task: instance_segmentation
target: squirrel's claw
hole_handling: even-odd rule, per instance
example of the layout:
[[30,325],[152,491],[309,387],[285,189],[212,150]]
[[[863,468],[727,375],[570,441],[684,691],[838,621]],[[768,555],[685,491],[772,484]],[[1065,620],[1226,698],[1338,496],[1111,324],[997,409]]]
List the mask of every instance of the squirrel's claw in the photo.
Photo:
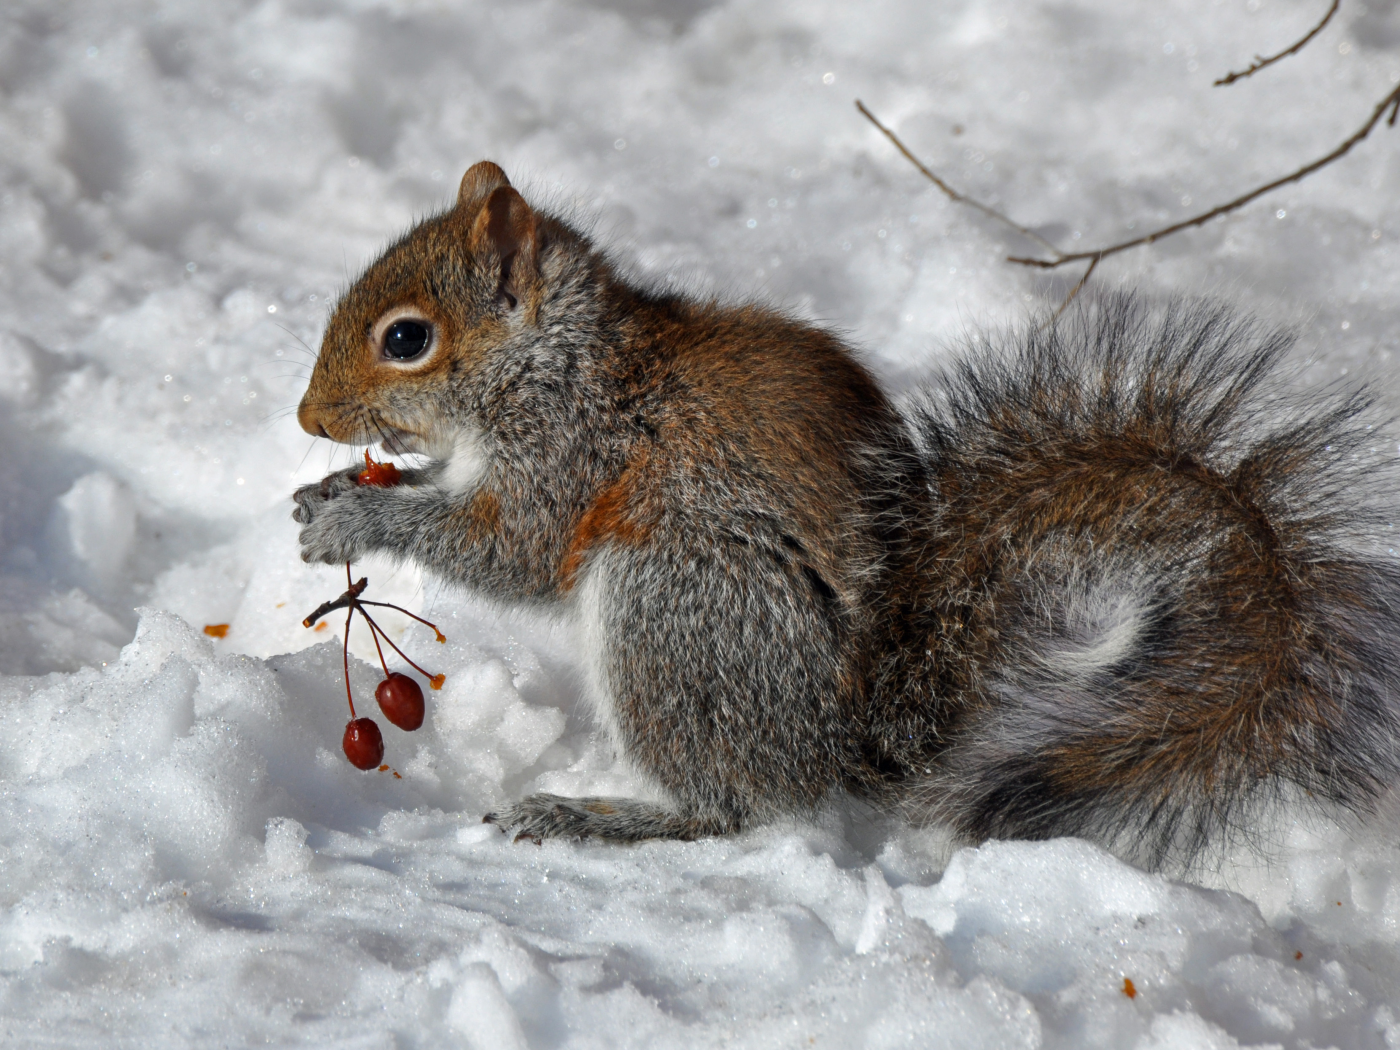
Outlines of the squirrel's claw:
[[739,821],[732,816],[679,813],[652,803],[629,799],[588,797],[571,798],[538,792],[499,813],[486,814],[482,822],[498,825],[507,834],[514,832],[514,841],[530,840],[537,843],[546,838],[565,838],[631,842],[653,839],[691,840],[711,835],[728,834],[739,830]]
[[[503,818],[500,814],[488,813],[482,817],[482,823],[494,825],[504,834],[508,834],[515,821],[508,817]],[[522,830],[513,836],[512,842],[530,841],[537,846],[542,846],[543,836],[528,830]]]
[[318,482],[302,486],[292,495],[296,506],[291,518],[303,526],[298,537],[303,561],[337,564],[356,559],[362,552],[362,544],[357,540],[359,517],[356,513],[355,501],[341,498],[361,490],[356,482],[358,468],[349,468],[328,475]]
[[317,482],[299,487],[293,494],[293,499],[297,506],[292,515],[293,519],[302,524],[310,524],[316,515],[319,506],[357,488],[357,479],[360,468],[356,466],[331,473]]

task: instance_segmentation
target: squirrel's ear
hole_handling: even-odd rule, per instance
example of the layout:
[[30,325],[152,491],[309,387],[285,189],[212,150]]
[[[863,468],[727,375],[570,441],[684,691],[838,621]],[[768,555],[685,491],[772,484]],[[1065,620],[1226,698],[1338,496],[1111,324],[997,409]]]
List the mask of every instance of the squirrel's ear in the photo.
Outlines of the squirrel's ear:
[[501,185],[491,191],[474,222],[471,238],[472,250],[479,254],[492,253],[499,259],[500,268],[498,294],[504,295],[513,310],[536,279],[536,222],[534,213],[517,191],[508,185]]
[[458,206],[461,207],[480,200],[499,187],[511,185],[504,171],[492,161],[480,161],[473,165],[465,172],[459,187]]

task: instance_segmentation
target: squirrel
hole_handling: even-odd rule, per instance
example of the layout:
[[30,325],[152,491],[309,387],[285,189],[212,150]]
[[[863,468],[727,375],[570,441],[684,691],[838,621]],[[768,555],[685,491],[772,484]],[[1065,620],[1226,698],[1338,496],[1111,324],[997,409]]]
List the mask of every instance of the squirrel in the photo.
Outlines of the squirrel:
[[1290,339],[1211,302],[1147,303],[1110,294],[1000,345],[988,336],[900,409],[837,335],[759,304],[732,305],[638,286],[568,222],[531,207],[495,163],[481,161],[465,172],[454,207],[415,226],[366,269],[335,306],[297,418],[309,434],[428,458],[393,488],[355,486],[353,467],[294,493],[303,559],[335,564],[378,550],[502,601],[560,608],[577,622],[587,695],[615,745],[666,801],[534,794],[485,819],[524,838],[698,839],[813,810],[841,791],[920,823],[942,822],[965,840],[1083,835],[1156,867],[1247,829],[1255,806],[1297,796],[1364,815],[1397,780],[1400,756],[1400,570],[1366,545],[1384,525],[1367,391],[1289,392],[1278,373]]

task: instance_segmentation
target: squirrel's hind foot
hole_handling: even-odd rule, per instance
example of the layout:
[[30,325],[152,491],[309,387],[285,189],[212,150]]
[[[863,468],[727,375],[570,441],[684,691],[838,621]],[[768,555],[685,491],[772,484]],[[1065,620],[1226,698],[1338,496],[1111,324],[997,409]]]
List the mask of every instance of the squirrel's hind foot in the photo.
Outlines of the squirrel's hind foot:
[[731,816],[676,813],[654,804],[631,799],[593,797],[573,798],[541,793],[529,796],[499,813],[486,814],[482,822],[498,825],[506,833],[515,832],[515,841],[530,840],[538,844],[547,838],[593,838],[618,842],[634,842],[652,839],[690,840],[734,833],[740,829],[740,822]]

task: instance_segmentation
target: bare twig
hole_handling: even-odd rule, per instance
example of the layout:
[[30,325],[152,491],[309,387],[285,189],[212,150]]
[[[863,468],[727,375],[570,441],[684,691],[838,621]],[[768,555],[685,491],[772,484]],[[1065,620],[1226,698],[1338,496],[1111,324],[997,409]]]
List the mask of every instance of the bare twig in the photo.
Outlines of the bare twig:
[[1079,280],[1071,289],[1061,304],[1042,327],[1047,327],[1056,321],[1073,301],[1087,283],[1099,262],[1099,257],[1092,258]]
[[358,583],[350,584],[349,575],[347,571],[347,579],[348,589],[337,599],[323,603],[307,617],[303,621],[303,627],[311,628],[323,615],[340,608],[353,607],[360,594],[365,590],[368,584],[367,578],[361,578]]
[[[1064,256],[1063,252],[1051,242],[1028,228],[1022,226],[1002,213],[970,197],[955,190],[920,161],[903,143],[894,132],[881,123],[875,116],[860,100],[856,100],[857,109],[887,137],[908,160],[954,202],[967,204],[1014,231],[1042,245],[1057,258]],[[1095,255],[1090,260],[1086,270],[1045,324],[1047,326],[1055,322],[1081,291],[1098,264],[1100,256]]]
[[347,612],[347,620],[344,633],[343,648],[343,658],[344,678],[350,714],[353,721],[357,718],[356,712],[353,703],[353,698],[350,687],[348,673],[348,646],[350,626],[355,611],[351,607]]
[[1301,180],[1342,157],[1367,137],[1388,112],[1387,126],[1394,126],[1400,113],[1400,85],[1377,104],[1367,121],[1354,133],[1328,154],[1292,172],[1200,214],[1129,240],[1095,249],[1066,253],[1041,236],[998,211],[955,190],[924,165],[903,143],[894,132],[885,126],[857,99],[856,106],[863,115],[882,132],[911,163],[953,201],[968,205],[1046,248],[1051,258],[1008,256],[1007,262],[1047,270],[1076,262],[1088,262],[1089,266],[1051,318],[1056,319],[1079,293],[1100,261],[1129,249],[1148,244],[1180,231],[1202,225],[1215,218],[1232,212],[1279,187]]
[[1017,223],[1002,213],[954,189],[919,160],[902,142],[895,133],[880,122],[878,118],[857,98],[855,105],[862,114],[891,141],[894,146],[927,178],[955,202],[968,205],[1025,237],[1039,243],[1048,251],[1058,254],[1059,248],[1035,232]]
[[1332,4],[1321,20],[1305,35],[1287,49],[1267,58],[1257,55],[1247,69],[1237,72],[1231,72],[1214,82],[1213,86],[1223,86],[1231,84],[1237,80],[1246,78],[1258,71],[1282,59],[1298,52],[1310,42],[1328,24],[1339,8],[1340,0],[1332,0]]
[[1052,260],[1009,256],[1007,261],[1049,270],[1071,262],[1093,259],[1100,260],[1137,246],[1148,244],[1179,231],[1204,224],[1212,219],[1233,211],[1277,188],[1301,180],[1343,156],[1367,137],[1389,110],[1388,125],[1393,126],[1400,106],[1400,87],[1396,87],[1379,103],[1363,126],[1331,152],[1291,173],[1256,188],[1232,200],[1193,217],[1167,226],[1131,240],[1094,250],[1068,253],[1056,251]]

